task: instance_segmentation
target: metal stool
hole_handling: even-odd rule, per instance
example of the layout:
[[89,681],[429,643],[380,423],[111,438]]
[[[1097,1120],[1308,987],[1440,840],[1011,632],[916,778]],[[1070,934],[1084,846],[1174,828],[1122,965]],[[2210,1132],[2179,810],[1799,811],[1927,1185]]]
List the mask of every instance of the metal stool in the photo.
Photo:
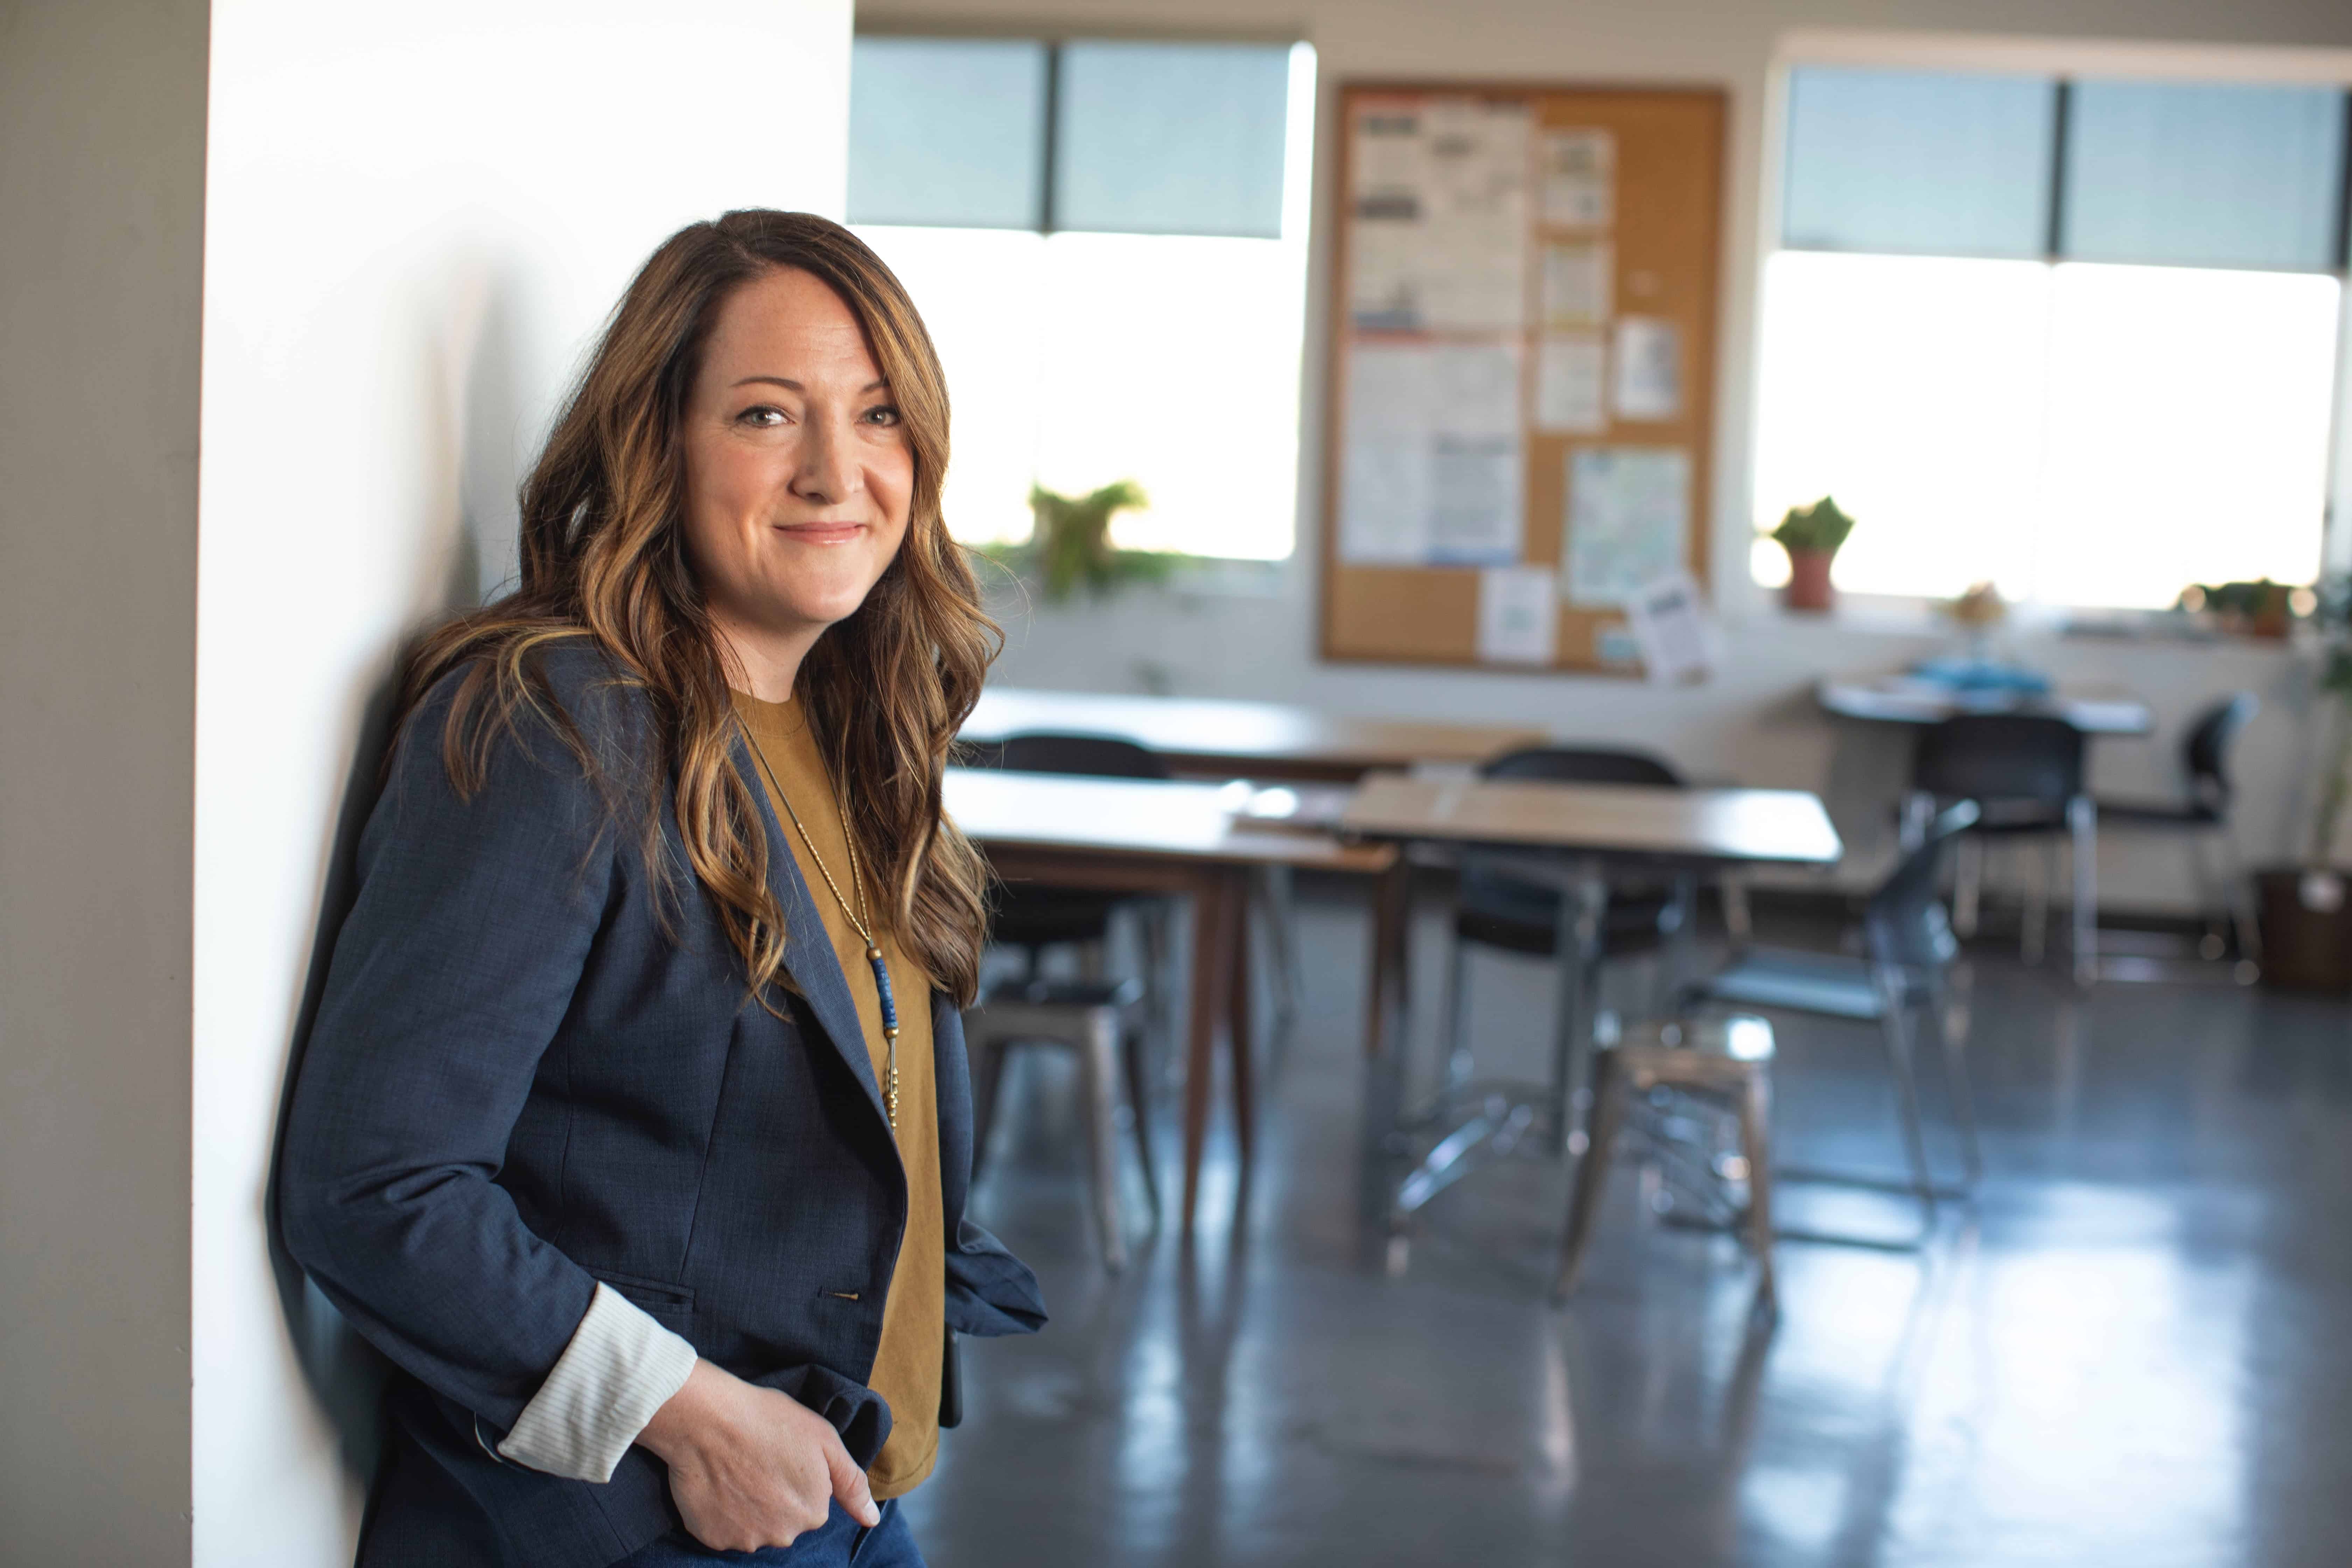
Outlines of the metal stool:
[[1151,1215],[1158,1219],[1160,1200],[1149,1131],[1149,1097],[1139,1025],[1140,984],[1130,978],[1116,982],[1053,983],[1035,981],[1000,987],[964,1016],[967,1048],[971,1066],[974,1108],[974,1165],[987,1149],[1005,1058],[1016,1045],[1052,1044],[1074,1050],[1077,1058],[1093,1202],[1106,1268],[1115,1272],[1125,1268],[1127,1247],[1119,1194],[1116,1111],[1118,1077],[1123,1068],[1132,1108],[1135,1136]]
[[1758,1303],[1770,1304],[1776,1294],[1772,1244],[1769,1138],[1770,1068],[1775,1047],[1771,1025],[1759,1016],[1733,1015],[1640,1026],[1624,1038],[1597,1054],[1590,1144],[1577,1169],[1552,1298],[1563,1300],[1576,1286],[1621,1130],[1634,1097],[1662,1086],[1728,1103],[1737,1115],[1748,1196],[1746,1211],[1747,1240],[1759,1266]]

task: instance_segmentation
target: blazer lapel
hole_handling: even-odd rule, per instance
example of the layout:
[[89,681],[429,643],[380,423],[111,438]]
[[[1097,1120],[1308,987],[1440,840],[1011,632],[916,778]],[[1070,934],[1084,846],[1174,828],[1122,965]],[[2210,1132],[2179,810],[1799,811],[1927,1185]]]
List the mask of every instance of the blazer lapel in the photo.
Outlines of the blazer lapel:
[[812,1009],[828,1040],[853,1074],[875,1112],[887,1125],[887,1116],[874,1073],[859,1016],[826,929],[752,759],[746,750],[748,743],[739,730],[735,742],[735,764],[757,801],[768,843],[768,882],[782,909],[786,924],[785,968]]

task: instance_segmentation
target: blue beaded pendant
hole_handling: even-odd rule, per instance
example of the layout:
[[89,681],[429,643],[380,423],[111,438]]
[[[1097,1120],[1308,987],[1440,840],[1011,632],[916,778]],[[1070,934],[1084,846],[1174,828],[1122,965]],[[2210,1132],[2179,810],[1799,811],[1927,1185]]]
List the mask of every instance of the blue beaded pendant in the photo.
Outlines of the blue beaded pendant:
[[878,945],[868,942],[866,956],[875,976],[883,1024],[887,1038],[896,1038],[899,1027],[891,983],[886,963]]

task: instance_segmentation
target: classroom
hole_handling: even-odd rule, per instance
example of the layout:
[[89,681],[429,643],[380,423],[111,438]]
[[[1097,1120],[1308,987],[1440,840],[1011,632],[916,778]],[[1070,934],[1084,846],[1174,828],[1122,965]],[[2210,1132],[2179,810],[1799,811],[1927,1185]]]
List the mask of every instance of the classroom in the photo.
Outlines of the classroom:
[[2352,1242],[2336,1200],[2352,1142],[2352,12],[2336,0],[1693,0],[1630,9],[1589,0],[425,0],[385,13],[261,0],[33,0],[0,14],[0,1565],[1529,1565],[1593,1568],[2310,1568],[2352,1561]]

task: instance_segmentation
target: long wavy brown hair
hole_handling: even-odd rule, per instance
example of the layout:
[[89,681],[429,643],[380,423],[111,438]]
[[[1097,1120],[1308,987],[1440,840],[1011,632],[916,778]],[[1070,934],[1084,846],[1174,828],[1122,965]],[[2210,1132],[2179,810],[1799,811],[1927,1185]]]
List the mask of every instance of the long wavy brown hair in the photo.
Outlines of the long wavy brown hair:
[[461,794],[480,789],[497,740],[527,710],[555,725],[593,771],[593,749],[553,702],[532,654],[566,639],[589,639],[652,703],[660,754],[642,766],[637,794],[648,864],[676,871],[664,842],[660,791],[668,791],[691,875],[715,906],[757,995],[782,978],[785,918],[767,879],[770,846],[752,784],[734,764],[738,728],[719,640],[684,545],[683,412],[720,304],[735,288],[779,268],[801,268],[829,285],[856,316],[899,413],[915,459],[910,516],[903,544],[859,610],[824,633],[805,658],[794,685],[842,795],[855,848],[887,900],[898,945],[961,1005],[972,1000],[986,925],[984,862],[942,813],[941,769],[1003,637],[981,608],[970,564],[943,523],[940,491],[949,455],[949,398],[935,349],[911,300],[886,264],[844,226],[811,215],[752,209],[687,226],[660,246],[629,286],[520,491],[520,580],[514,591],[433,631],[417,647],[403,685],[404,713],[451,670],[463,669],[443,739],[446,767]]

